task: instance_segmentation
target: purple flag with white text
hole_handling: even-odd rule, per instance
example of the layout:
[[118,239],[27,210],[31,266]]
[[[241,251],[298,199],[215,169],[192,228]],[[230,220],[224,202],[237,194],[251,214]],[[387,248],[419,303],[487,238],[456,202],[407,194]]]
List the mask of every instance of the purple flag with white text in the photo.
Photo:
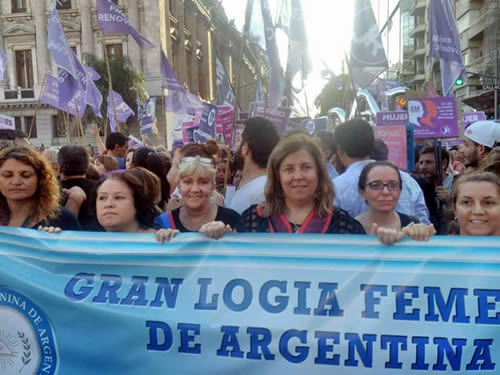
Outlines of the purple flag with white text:
[[6,80],[6,75],[8,59],[6,54],[4,50],[0,48],[0,80]]
[[[72,92],[70,88],[68,91],[68,82],[72,82],[71,78],[64,69],[59,69],[59,72],[63,72],[63,74],[58,76],[57,78],[49,74],[46,75],[46,79],[44,89],[40,96],[40,101],[62,111],[67,112],[74,116],[82,118],[85,112],[85,108],[84,97],[82,92],[78,90],[71,94]],[[70,80],[63,79],[67,76],[70,77]],[[63,80],[61,85],[60,80]]]
[[450,0],[429,0],[428,19],[430,50],[431,65],[432,63],[432,58],[436,58],[440,59],[440,66],[443,96],[449,96],[453,92],[454,83],[457,78],[461,78],[465,79],[466,75],[460,45],[460,39],[453,10],[451,6]]
[[379,76],[383,72],[388,69],[388,63],[380,34],[373,11],[370,0],[355,0],[355,10],[353,36],[352,37],[349,63],[352,79],[360,88],[365,88]]
[[109,0],[97,0],[97,13],[99,28],[106,33],[113,33],[128,34],[133,37],[141,48],[151,48],[155,46],[142,35],[130,24],[128,20],[114,3]]
[[113,97],[116,110],[116,116],[115,120],[115,114],[113,106],[113,102],[111,96],[111,92],[108,96],[107,107],[107,115],[109,119],[110,123],[110,127],[113,132],[116,132],[117,126],[116,119],[119,121],[120,122],[125,123],[129,117],[135,114],[133,110],[126,104],[120,94],[113,91]]
[[101,76],[98,72],[97,73],[93,67],[86,65],[84,65],[85,71],[86,69],[87,74],[90,78],[91,80],[95,81],[100,79],[101,77]]
[[72,51],[67,43],[62,25],[61,25],[57,10],[54,3],[48,23],[48,48],[57,66],[58,66],[67,71],[72,77],[77,78],[77,75],[72,57]]
[[57,79],[59,86],[59,105],[62,110],[66,111],[68,104],[72,99],[80,88],[79,82],[73,77],[64,69],[58,67],[58,72]]

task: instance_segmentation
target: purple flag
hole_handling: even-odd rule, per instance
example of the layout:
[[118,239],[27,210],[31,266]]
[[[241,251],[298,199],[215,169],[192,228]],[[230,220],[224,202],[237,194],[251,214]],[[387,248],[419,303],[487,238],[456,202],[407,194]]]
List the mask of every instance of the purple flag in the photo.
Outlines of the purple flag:
[[288,34],[289,42],[288,46],[287,77],[291,81],[293,80],[296,74],[300,71],[305,79],[312,70],[312,65],[310,59],[308,48],[307,37],[304,20],[304,14],[301,0],[290,0],[290,6],[283,7],[283,12],[289,9],[289,15],[281,19],[281,22],[287,22],[289,25],[282,25],[283,30]]
[[[129,117],[135,114],[133,110],[124,102],[120,94],[113,91],[113,96],[114,102],[116,109],[116,115],[119,122],[125,123]],[[107,109],[107,115],[110,121],[110,127],[113,132],[116,131],[117,127],[113,105],[113,102],[111,96],[111,92],[108,96]]]
[[277,108],[280,104],[283,91],[283,71],[280,62],[278,50],[275,35],[275,27],[273,23],[271,12],[269,7],[268,0],[261,0],[262,19],[263,19],[266,41],[266,49],[268,60],[268,70],[269,74],[268,83],[268,101],[267,105],[271,108]]
[[54,3],[48,23],[48,48],[57,65],[68,72],[72,77],[77,78],[76,72],[72,56],[72,51],[68,45],[65,36],[63,28],[60,22],[58,14]]
[[6,54],[4,50],[0,48],[0,80],[4,80],[6,79],[6,75],[8,59]]
[[178,79],[163,50],[161,50],[161,70],[162,86],[168,90],[167,95],[165,100],[165,104],[167,111],[179,114],[183,114],[187,113],[187,108],[190,104],[190,100],[188,97],[187,91],[181,84]]
[[459,77],[465,79],[466,75],[460,47],[460,40],[454,14],[449,0],[430,0],[428,12],[429,38],[431,42],[430,54],[431,58],[430,64],[432,64],[432,58],[436,58],[440,59],[440,65],[443,96],[447,96],[452,95],[455,80]]
[[61,85],[60,82],[63,75],[59,75],[57,78],[49,74],[46,75],[45,87],[40,96],[40,101],[55,108],[69,113],[74,116],[82,118],[85,112],[85,106],[83,92],[78,90],[73,95],[68,97],[71,93],[71,89],[67,89],[71,81],[76,82],[65,70],[59,68],[59,72],[64,72],[62,73],[70,79],[65,79]]
[[79,84],[77,80],[73,77],[64,69],[58,67],[58,72],[57,79],[59,86],[59,105],[61,109],[66,111],[67,106],[74,96],[79,89]]
[[355,13],[353,34],[351,43],[350,58],[349,64],[352,79],[360,88],[365,88],[379,76],[383,72],[388,69],[388,63],[383,45],[370,1],[371,0],[355,0]]
[[136,41],[141,48],[151,48],[155,46],[142,35],[130,24],[128,20],[118,8],[118,7],[109,0],[97,0],[98,23],[101,30],[106,33],[111,33],[130,34]]
[[91,80],[95,81],[100,79],[101,77],[101,75],[93,69],[93,67],[86,65],[84,65],[85,71],[86,69],[87,74],[90,78]]

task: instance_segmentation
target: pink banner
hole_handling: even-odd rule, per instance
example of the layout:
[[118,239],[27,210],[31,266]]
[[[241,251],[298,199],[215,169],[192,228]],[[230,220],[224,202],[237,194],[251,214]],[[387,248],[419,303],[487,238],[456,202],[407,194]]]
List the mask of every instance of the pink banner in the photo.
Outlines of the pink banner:
[[182,123],[182,131],[183,143],[186,144],[192,143],[194,142],[193,133],[199,126],[197,123],[196,125],[194,121],[188,121]]
[[403,170],[408,170],[407,153],[407,143],[406,126],[394,125],[388,125],[386,126],[378,126],[374,128],[375,132],[375,137],[384,141],[389,150],[389,155],[388,160]]
[[224,137],[224,141],[226,145],[230,145],[230,137],[231,127],[232,121],[233,111],[231,106],[218,106],[216,121],[216,134],[218,139]]

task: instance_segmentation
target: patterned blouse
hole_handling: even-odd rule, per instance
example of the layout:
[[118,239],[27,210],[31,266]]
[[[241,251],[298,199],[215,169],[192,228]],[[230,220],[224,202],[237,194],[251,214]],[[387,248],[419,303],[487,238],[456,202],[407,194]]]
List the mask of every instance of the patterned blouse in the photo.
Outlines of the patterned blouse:
[[[358,221],[349,216],[347,212],[341,209],[334,207],[333,210],[331,222],[326,232],[330,234],[366,234],[365,230]],[[267,218],[260,217],[257,212],[257,205],[252,205],[242,213],[240,220],[236,227],[236,231],[241,233],[246,232],[269,233],[269,219]]]

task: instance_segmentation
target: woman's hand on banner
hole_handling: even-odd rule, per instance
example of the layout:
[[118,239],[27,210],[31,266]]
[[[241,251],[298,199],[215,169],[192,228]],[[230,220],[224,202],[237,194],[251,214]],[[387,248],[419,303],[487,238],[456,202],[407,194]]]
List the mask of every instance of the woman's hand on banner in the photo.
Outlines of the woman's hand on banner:
[[225,233],[229,233],[232,232],[232,228],[228,223],[227,225],[220,221],[214,221],[205,224],[201,226],[199,232],[210,238],[214,239],[218,239],[222,237]]
[[176,236],[179,232],[179,230],[173,229],[161,229],[157,231],[155,236],[157,241],[163,244],[164,243],[170,241],[170,239]]

